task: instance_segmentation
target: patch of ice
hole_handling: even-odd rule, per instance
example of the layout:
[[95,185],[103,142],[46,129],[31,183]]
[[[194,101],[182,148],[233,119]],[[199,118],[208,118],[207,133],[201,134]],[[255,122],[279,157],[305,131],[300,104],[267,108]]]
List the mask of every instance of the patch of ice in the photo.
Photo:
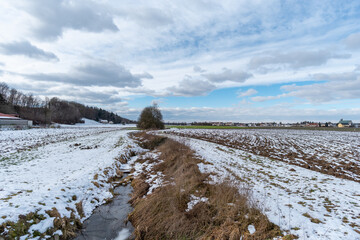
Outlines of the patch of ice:
[[251,235],[255,233],[256,231],[255,227],[253,225],[249,225],[248,227],[248,231],[249,231]]
[[118,235],[114,240],[124,240],[128,239],[128,238],[131,234],[129,230],[129,229],[124,228],[124,229],[121,230]]

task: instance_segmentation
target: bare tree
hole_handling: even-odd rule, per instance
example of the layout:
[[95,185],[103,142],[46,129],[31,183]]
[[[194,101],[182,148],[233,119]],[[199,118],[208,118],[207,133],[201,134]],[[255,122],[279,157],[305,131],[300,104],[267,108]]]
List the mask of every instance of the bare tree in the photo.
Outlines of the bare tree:
[[143,111],[142,111],[138,121],[137,127],[141,129],[163,129],[165,128],[162,115],[160,110],[159,110],[157,105],[154,105],[144,108]]

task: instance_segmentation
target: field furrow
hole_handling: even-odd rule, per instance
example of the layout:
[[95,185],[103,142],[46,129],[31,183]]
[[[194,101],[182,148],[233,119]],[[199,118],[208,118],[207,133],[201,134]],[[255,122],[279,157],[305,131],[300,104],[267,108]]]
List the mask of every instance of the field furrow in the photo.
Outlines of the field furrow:
[[360,182],[360,132],[319,131],[309,130],[282,130],[252,129],[230,130],[185,129],[181,130],[172,129],[164,132],[180,136],[204,140],[245,151],[262,156],[285,162],[294,165],[340,178],[352,180]]

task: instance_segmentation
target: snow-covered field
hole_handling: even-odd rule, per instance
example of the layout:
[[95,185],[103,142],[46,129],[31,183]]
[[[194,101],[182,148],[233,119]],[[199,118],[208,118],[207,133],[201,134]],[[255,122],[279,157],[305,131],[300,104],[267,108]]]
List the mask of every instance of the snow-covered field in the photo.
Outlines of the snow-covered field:
[[[74,128],[72,129],[36,129],[21,131],[8,131],[0,132],[0,225],[7,221],[17,221],[19,216],[32,212],[38,211],[38,214],[43,214],[46,219],[31,227],[31,231],[38,230],[42,232],[53,225],[53,219],[45,212],[55,207],[62,216],[70,217],[73,212],[82,221],[89,217],[94,208],[112,197],[111,189],[112,185],[108,178],[117,174],[116,170],[121,168],[121,164],[114,159],[136,145],[126,136],[129,131],[118,128]],[[82,206],[84,215],[80,216],[77,210],[80,202]]]
[[[5,164],[16,164],[16,162],[22,162],[28,160],[20,158],[27,153],[23,151],[29,151],[36,150],[38,147],[53,143],[56,143],[76,138],[99,134],[115,130],[114,128],[110,129],[106,128],[53,128],[49,129],[33,129],[17,131],[0,131],[0,165]],[[21,153],[21,157],[18,156],[17,153]]]
[[[250,189],[254,200],[272,222],[280,226],[282,230],[286,230],[298,235],[300,239],[360,239],[360,183],[353,181],[339,178],[293,165],[267,157],[257,155],[250,152],[214,143],[204,140],[178,136],[182,135],[193,135],[199,133],[199,137],[208,134],[218,136],[220,132],[212,130],[214,134],[208,133],[203,130],[172,130],[167,132],[169,136],[188,145],[209,164],[199,164],[201,171],[211,173],[215,182],[231,179],[240,190]],[[337,145],[341,140],[332,137],[326,139],[326,133],[320,132],[305,132],[308,136],[312,133],[315,139],[322,139],[322,145],[333,141],[332,145],[327,145],[327,148],[333,146],[336,151],[340,151]],[[350,140],[359,145],[359,141],[355,135],[344,133],[348,136],[343,138],[343,149],[347,149],[344,145]],[[309,139],[299,140],[301,133],[291,132],[299,142],[308,142],[310,147],[315,140]],[[263,139],[275,133],[270,133],[259,131],[254,139]],[[235,138],[236,132],[222,130],[226,140],[229,135]],[[303,147],[303,152],[310,151],[320,153],[321,144],[316,144],[316,150],[307,149]],[[332,156],[331,149],[324,152],[324,156]],[[279,147],[279,152],[286,147]],[[239,140],[242,132],[238,132],[239,136]],[[260,144],[260,140],[254,140]],[[335,136],[339,137],[337,132]]]
[[182,136],[205,140],[232,147],[259,155],[282,161],[306,168],[335,176],[352,180],[360,181],[360,132],[319,131],[310,130],[254,129],[228,130],[198,129],[183,129],[181,130],[173,129],[166,132]]

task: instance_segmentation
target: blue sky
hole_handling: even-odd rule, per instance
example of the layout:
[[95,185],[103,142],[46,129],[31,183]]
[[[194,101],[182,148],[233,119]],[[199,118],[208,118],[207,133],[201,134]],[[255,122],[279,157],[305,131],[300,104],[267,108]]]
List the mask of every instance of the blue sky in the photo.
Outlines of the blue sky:
[[220,1],[200,0],[166,1],[58,0],[43,0],[35,1],[17,0],[0,2],[0,81],[27,93],[32,93],[40,97],[58,97],[108,109],[128,118],[136,119],[142,108],[156,102],[160,107],[167,121],[223,121],[252,122],[271,121],[294,122],[306,120],[315,121],[337,121],[341,118],[348,118],[360,123],[360,1],[286,1],[274,0],[240,1],[230,0]]

